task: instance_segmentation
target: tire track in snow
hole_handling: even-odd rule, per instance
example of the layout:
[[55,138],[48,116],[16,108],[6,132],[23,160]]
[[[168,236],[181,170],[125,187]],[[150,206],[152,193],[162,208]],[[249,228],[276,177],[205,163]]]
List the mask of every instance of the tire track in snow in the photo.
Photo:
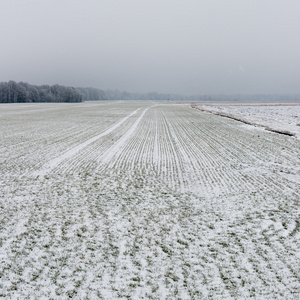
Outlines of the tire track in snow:
[[149,108],[146,108],[138,118],[132,126],[126,133],[122,138],[121,138],[111,147],[102,155],[100,157],[97,161],[102,162],[107,164],[122,147],[123,149],[123,147],[129,138],[133,135],[141,121],[143,117]]
[[84,142],[69,150],[60,156],[56,158],[55,158],[44,165],[42,169],[38,171],[32,173],[33,176],[41,176],[45,175],[50,172],[55,168],[63,161],[68,158],[75,155],[77,153],[86,147],[100,138],[101,138],[109,134],[115,130],[129,118],[135,114],[141,109],[139,108],[133,112],[100,134],[93,137]]

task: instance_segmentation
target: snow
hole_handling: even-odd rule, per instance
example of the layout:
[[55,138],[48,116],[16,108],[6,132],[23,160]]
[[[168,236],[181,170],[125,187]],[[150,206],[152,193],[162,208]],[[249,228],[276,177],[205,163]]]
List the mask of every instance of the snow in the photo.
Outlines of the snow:
[[[300,245],[299,241],[300,147],[298,138],[279,134],[192,108],[188,105],[179,105],[163,102],[128,102],[120,103],[107,101],[76,104],[50,104],[6,105],[0,111],[0,277],[0,298],[32,298],[145,299],[229,299],[254,297],[260,299],[295,299],[300,297]],[[269,108],[258,106],[262,118],[256,113],[256,122],[263,123],[265,119],[275,120],[274,108],[283,114],[293,109],[283,105]],[[226,113],[232,113],[228,105]]]
[[92,143],[116,130],[116,129],[130,117],[134,115],[139,109],[137,109],[132,113],[128,116],[125,117],[120,121],[112,126],[111,127],[100,134],[93,137],[73,148],[62,155],[52,160],[45,165],[43,171],[34,173],[34,175],[44,175],[48,172],[49,172],[57,166],[58,166],[60,162],[64,161],[67,158],[74,155],[75,154]]
[[109,148],[108,151],[105,152],[101,158],[104,163],[106,163],[113,158],[113,157],[116,153],[117,152],[122,150],[122,148],[126,142],[132,135],[135,131],[142,119],[148,108],[147,108],[143,110],[143,112],[138,118],[129,130],[123,135],[121,139],[120,139],[115,143],[113,147]]
[[300,103],[281,104],[279,103],[264,104],[262,103],[251,104],[243,103],[238,105],[236,104],[229,103],[221,105],[223,104],[218,105],[214,104],[206,105],[199,105],[198,107],[209,110],[209,111],[222,113],[239,118],[246,121],[251,122],[254,124],[261,125],[271,129],[284,131],[288,131],[294,134],[300,140]]

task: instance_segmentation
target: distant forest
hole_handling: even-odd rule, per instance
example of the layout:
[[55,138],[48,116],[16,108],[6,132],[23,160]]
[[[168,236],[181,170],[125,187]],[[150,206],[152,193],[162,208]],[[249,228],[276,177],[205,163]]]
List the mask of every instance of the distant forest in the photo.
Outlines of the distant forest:
[[89,87],[87,88],[77,88],[82,94],[83,95],[83,99],[84,101],[89,100],[180,100],[185,99],[185,97],[180,95],[170,94],[163,94],[155,92],[143,93],[134,93],[125,91],[113,90],[104,90],[96,88]]
[[281,102],[290,101],[300,101],[300,95],[295,94],[284,95],[286,94],[237,94],[227,95],[223,94],[193,95],[188,96],[176,94],[164,94],[155,92],[143,93],[134,93],[125,91],[113,90],[104,90],[96,88],[76,88],[81,92],[83,96],[83,101],[92,100],[162,100],[185,101],[283,101]]
[[69,87],[58,85],[51,85],[53,86],[45,85],[37,86],[22,82],[8,81],[10,82],[0,82],[0,103],[15,103],[38,102],[81,102],[83,97],[81,92],[73,87]]
[[105,90],[89,87],[81,87],[77,88],[58,85],[56,84],[51,86],[45,85],[37,86],[22,82],[9,81],[9,82],[0,82],[0,103],[43,102],[76,102],[100,100],[162,100],[185,101],[283,101],[300,101],[300,95],[295,95],[291,94],[287,95],[269,94],[244,94],[226,95],[222,94],[212,95],[196,95],[186,96],[175,94],[164,94],[155,92],[143,93],[134,93],[125,91],[113,90]]

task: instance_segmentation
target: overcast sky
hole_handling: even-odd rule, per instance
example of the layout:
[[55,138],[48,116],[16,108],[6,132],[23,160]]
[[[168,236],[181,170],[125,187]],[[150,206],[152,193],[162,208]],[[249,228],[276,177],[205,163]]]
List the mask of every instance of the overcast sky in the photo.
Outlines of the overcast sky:
[[295,0],[0,0],[0,81],[16,80],[36,84],[58,84],[83,87],[90,86],[106,89],[117,89],[138,92],[156,91],[166,93],[196,94],[223,93],[300,93],[300,0]]

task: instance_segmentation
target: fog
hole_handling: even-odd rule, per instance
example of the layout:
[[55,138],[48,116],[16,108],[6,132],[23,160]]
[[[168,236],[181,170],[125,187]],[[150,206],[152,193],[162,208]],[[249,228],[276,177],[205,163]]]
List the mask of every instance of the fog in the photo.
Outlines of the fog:
[[32,84],[58,84],[81,87],[90,86],[105,89],[117,89],[135,92],[144,92],[155,91],[163,93],[197,94],[270,93],[300,93],[300,0],[294,0],[209,0],[205,1],[199,0],[104,0],[1,0],[0,13],[0,31],[1,35],[0,60],[0,81],[16,80],[28,82]]

